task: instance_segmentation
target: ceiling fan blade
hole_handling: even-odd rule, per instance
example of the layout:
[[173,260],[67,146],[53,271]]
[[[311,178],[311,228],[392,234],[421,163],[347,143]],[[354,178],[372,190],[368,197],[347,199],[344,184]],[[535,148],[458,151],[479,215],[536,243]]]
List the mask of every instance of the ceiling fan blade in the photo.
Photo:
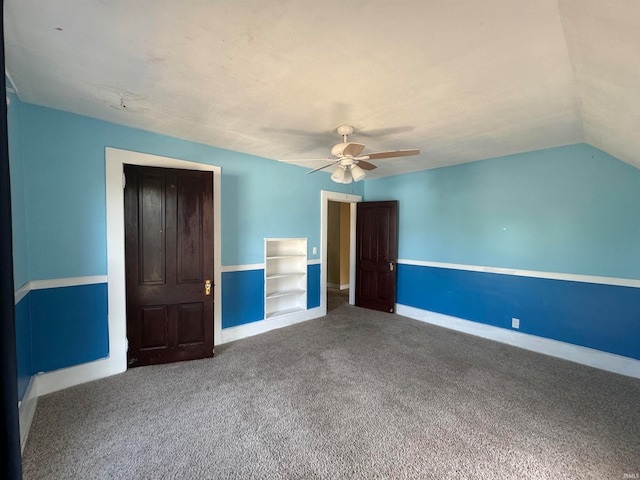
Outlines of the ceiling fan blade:
[[420,154],[420,150],[416,149],[409,149],[405,150],[402,150],[372,153],[366,155],[367,159],[380,159],[400,157],[416,155]]
[[364,144],[363,144],[351,142],[343,149],[342,155],[346,156],[350,156],[354,157],[359,155],[361,153],[365,146]]
[[356,164],[364,170],[372,170],[377,168],[377,166],[363,160],[358,160]]
[[339,162],[339,160],[326,165],[315,169],[307,172],[305,173],[309,174],[313,173],[315,172],[332,166]]

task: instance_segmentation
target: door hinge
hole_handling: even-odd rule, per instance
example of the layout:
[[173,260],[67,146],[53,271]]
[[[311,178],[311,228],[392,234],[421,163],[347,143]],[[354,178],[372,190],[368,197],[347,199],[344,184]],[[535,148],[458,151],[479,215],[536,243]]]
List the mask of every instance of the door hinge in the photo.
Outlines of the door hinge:
[[125,189],[126,185],[126,176],[124,172],[122,174],[122,188]]

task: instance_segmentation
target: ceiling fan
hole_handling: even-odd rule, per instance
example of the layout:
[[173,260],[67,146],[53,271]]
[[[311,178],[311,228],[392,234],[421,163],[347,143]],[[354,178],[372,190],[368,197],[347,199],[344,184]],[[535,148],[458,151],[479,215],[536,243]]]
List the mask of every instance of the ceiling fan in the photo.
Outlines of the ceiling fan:
[[348,142],[348,136],[354,132],[353,126],[343,125],[336,128],[337,133],[343,137],[343,142],[333,146],[331,153],[334,158],[328,159],[331,163],[307,172],[309,174],[337,165],[337,167],[332,174],[331,178],[334,182],[346,184],[364,179],[366,175],[365,170],[372,170],[378,167],[366,160],[373,160],[417,155],[421,152],[417,149],[398,150],[372,153],[360,155],[365,147],[362,143]]

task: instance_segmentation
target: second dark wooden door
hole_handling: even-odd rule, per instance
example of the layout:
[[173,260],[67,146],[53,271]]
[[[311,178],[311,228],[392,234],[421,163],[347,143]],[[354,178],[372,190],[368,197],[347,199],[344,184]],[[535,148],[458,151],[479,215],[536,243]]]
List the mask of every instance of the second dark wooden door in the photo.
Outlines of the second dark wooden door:
[[[206,172],[125,165],[125,236],[128,360],[130,367],[204,358],[213,356],[213,217],[212,172]],[[206,284],[208,280],[211,285],[207,295]]]
[[356,239],[356,283],[355,302],[357,306],[393,313],[395,309],[396,293],[397,232],[397,201],[384,201],[382,202],[363,202],[357,204]]

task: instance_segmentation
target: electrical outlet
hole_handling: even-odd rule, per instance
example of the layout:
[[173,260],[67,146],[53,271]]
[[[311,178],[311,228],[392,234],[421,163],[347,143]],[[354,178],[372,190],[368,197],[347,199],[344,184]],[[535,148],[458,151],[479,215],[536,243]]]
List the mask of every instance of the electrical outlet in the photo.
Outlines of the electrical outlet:
[[512,328],[517,329],[519,329],[520,325],[520,320],[517,318],[512,318]]

